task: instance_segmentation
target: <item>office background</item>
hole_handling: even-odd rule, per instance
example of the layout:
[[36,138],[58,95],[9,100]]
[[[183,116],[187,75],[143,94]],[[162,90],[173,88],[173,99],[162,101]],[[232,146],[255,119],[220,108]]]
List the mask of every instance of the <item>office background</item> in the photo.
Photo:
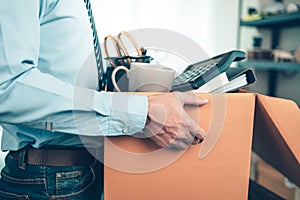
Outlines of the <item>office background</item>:
[[[250,1],[242,0],[228,0],[224,1],[220,0],[154,0],[149,1],[145,0],[92,0],[93,10],[98,31],[99,37],[103,39],[107,34],[117,35],[119,31],[125,30],[126,31],[145,28],[155,28],[166,29],[174,31],[184,35],[196,42],[211,56],[236,48],[240,43],[240,48],[246,51],[252,48],[253,44],[253,36],[261,35],[263,39],[263,46],[269,48],[271,41],[271,34],[270,30],[250,28],[241,28],[239,25],[239,10],[243,16],[247,12],[247,8],[252,7],[259,8],[272,0],[254,0]],[[276,95],[280,97],[291,99],[295,101],[300,105],[300,95],[298,87],[300,83],[300,76],[298,72],[294,72],[294,76],[286,76],[283,74],[279,74]],[[279,48],[287,50],[294,50],[300,47],[299,32],[300,34],[300,26],[288,28],[281,32],[281,38],[288,38],[279,42]],[[248,88],[251,91],[264,94],[268,94],[268,90],[267,83],[268,75],[267,71],[260,70],[255,72],[258,80],[256,84]],[[3,159],[6,153],[0,152],[0,169],[3,165]],[[284,0],[284,3],[300,3],[300,0]],[[244,3],[240,9],[240,2]],[[0,137],[2,131],[0,125]]]

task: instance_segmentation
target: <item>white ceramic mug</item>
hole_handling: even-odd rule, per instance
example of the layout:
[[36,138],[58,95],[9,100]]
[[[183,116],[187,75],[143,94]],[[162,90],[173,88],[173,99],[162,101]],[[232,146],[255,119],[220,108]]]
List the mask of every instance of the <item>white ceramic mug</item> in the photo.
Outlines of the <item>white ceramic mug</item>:
[[128,91],[131,92],[167,92],[171,90],[173,81],[174,80],[175,72],[173,69],[161,65],[149,63],[132,62],[129,69],[124,66],[118,66],[113,70],[111,79],[113,84],[116,91],[121,92],[120,88],[119,88],[115,78],[117,71],[122,70],[126,71],[126,74],[129,81],[128,84]]

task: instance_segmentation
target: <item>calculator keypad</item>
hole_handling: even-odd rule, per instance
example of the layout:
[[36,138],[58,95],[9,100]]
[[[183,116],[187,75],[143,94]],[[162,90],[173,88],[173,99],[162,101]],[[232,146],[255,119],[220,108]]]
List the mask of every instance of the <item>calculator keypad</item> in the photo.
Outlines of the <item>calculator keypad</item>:
[[205,76],[205,72],[206,73],[210,70],[217,67],[218,65],[218,63],[214,63],[207,65],[200,68],[195,68],[191,70],[189,70],[176,77],[173,82],[173,86],[182,85],[180,84],[190,83],[197,79],[198,78],[202,76]]

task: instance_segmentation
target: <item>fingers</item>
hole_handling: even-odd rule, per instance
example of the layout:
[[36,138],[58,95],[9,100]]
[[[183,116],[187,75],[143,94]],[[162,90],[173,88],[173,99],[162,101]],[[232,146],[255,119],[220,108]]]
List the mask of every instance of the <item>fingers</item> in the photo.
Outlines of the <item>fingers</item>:
[[[194,140],[186,138],[187,137],[180,137],[172,138],[168,133],[164,133],[162,134],[154,136],[156,137],[151,138],[159,147],[163,148],[167,148],[181,150],[187,149],[191,144]],[[193,138],[191,135],[190,138]]]
[[169,132],[165,129],[159,134],[156,135],[151,138],[159,147],[165,147],[175,149],[184,149],[188,148],[191,144],[193,145],[198,144],[203,141],[203,137],[197,137],[192,133],[191,133],[187,127],[182,127],[181,129],[176,132],[175,136]]
[[175,137],[167,132],[160,133],[152,136],[150,138],[155,144],[162,148],[166,148],[177,149],[181,150],[186,149],[191,145],[195,145],[200,143],[204,140],[203,139],[195,136],[186,129],[186,130],[178,132],[178,133]]
[[150,120],[148,121],[147,125],[144,129],[144,135],[152,140],[160,147],[166,147],[178,149],[186,149],[189,145],[193,144],[197,144],[201,142],[205,137],[205,131],[187,114],[183,108],[183,104],[189,105],[193,105],[198,106],[206,104],[209,100],[199,98],[197,95],[191,92],[187,93],[175,92],[163,95],[151,97],[148,98],[149,103],[148,116]]
[[205,130],[192,120],[191,120],[189,125],[189,129],[191,133],[192,134],[196,137],[194,138],[197,138],[201,140],[205,140],[204,139],[206,135]]
[[167,146],[167,148],[179,150],[186,150],[191,144],[191,143],[185,140],[176,140],[178,139],[174,140]]
[[167,139],[162,136],[158,136],[160,137],[154,137],[150,138],[156,145],[162,148],[168,148],[172,149],[183,150],[187,149],[190,145],[196,145],[202,142],[203,140],[196,138],[191,142],[190,140],[182,139],[177,139],[179,138],[173,139]]
[[183,93],[175,92],[175,95],[181,99],[183,101],[184,105],[193,105],[197,106],[206,105],[204,104],[208,103],[208,99],[198,97],[195,93],[191,92],[187,92]]
[[194,137],[199,139],[202,140],[204,139],[206,134],[204,129],[203,128],[199,126],[199,124],[194,121],[194,120],[189,117],[187,113],[184,113],[183,117],[185,120],[183,124],[184,128],[185,126],[186,128]]
[[163,133],[162,133],[152,136],[150,139],[156,143],[156,145],[157,145],[162,148],[166,147],[176,139],[171,135],[165,132]]
[[156,135],[149,138],[150,139],[159,147],[163,148],[167,146],[169,144],[165,142],[160,136]]
[[170,126],[164,125],[163,128],[160,124],[153,121],[146,126],[144,130],[144,135],[148,136],[152,140],[160,147],[166,147],[176,149],[183,149],[190,145],[198,144],[203,141],[205,137],[205,133],[204,129],[199,126],[187,113],[183,112],[181,120],[175,125]]
[[181,126],[183,127],[179,127],[181,128],[177,130],[175,139],[178,140],[185,141],[187,143],[191,144],[194,140],[194,134],[190,132],[190,131],[187,127]]

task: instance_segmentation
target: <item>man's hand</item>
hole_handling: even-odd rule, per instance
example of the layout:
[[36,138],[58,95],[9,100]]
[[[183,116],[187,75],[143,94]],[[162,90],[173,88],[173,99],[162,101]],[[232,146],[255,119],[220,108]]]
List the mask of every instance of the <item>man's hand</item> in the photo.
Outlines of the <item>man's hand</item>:
[[173,93],[161,94],[148,97],[148,114],[147,123],[142,134],[155,142],[158,146],[163,147],[167,147],[179,149],[185,149],[191,144],[198,144],[204,139],[205,135],[205,131],[189,117],[187,113],[184,111],[183,106],[186,105],[200,106],[206,104],[209,100],[199,98],[193,93],[185,93],[175,92]]

